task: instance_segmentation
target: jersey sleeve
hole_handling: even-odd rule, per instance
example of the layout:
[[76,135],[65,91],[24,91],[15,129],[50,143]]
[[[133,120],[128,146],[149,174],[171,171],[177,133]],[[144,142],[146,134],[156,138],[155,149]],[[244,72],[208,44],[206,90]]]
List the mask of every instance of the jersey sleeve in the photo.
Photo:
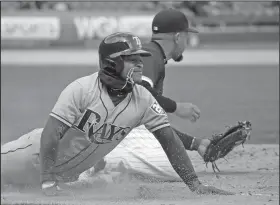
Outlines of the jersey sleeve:
[[147,129],[151,132],[153,132],[164,127],[170,126],[170,125],[167,114],[166,113],[163,109],[158,103],[153,96],[149,93],[148,95],[147,108],[141,120],[141,124],[144,124]]
[[61,93],[50,115],[51,116],[59,120],[67,125],[71,127],[78,119],[79,116],[84,108],[85,101],[84,96],[84,90],[82,86],[79,82],[75,81],[74,81],[65,88]]

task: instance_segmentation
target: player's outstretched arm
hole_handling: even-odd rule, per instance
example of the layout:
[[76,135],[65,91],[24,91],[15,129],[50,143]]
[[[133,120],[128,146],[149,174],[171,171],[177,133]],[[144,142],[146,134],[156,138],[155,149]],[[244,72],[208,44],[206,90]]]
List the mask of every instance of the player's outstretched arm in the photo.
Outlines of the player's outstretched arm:
[[[58,146],[59,141],[64,135],[69,128],[70,127],[57,119],[51,116],[49,116],[48,120],[44,128],[41,136],[40,149],[40,154],[41,176],[41,180],[43,192],[48,195],[54,195],[57,190],[56,183],[56,179],[54,175],[50,172],[55,164],[56,158],[57,158]],[[50,193],[53,192],[55,193]]]
[[153,132],[154,135],[160,143],[166,154],[172,166],[184,182],[190,189],[190,190],[199,194],[211,194],[228,195],[232,195],[233,193],[227,191],[221,190],[211,186],[203,185],[199,180],[192,165],[190,158],[189,158],[182,142],[176,134],[172,130],[170,127],[164,127]]

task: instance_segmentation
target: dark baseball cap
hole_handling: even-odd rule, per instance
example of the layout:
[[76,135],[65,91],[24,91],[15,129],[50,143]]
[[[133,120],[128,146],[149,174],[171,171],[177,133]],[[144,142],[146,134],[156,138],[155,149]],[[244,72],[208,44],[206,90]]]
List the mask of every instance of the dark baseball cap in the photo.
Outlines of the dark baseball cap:
[[198,31],[194,29],[189,27],[189,22],[185,14],[180,11],[173,9],[167,9],[162,11],[161,11],[155,15],[155,16],[152,23],[152,29],[153,33],[164,33],[179,32],[186,31],[184,32],[198,33]]

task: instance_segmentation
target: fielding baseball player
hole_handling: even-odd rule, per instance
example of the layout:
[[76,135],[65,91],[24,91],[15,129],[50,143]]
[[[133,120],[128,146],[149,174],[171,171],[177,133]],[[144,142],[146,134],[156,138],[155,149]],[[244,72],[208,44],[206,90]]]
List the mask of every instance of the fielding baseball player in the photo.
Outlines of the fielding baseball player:
[[[138,37],[128,33],[116,33],[104,38],[99,47],[100,71],[88,76],[80,78],[69,84],[62,92],[52,110],[40,138],[35,135],[25,135],[17,140],[6,144],[1,147],[1,157],[2,161],[1,178],[12,178],[19,174],[23,178],[28,175],[33,178],[38,176],[32,172],[34,168],[33,156],[39,155],[40,178],[42,191],[47,195],[56,195],[60,190],[59,183],[75,181],[80,174],[93,166],[116,147],[128,134],[135,127],[143,125],[152,133],[161,145],[175,171],[192,191],[207,194],[211,193],[228,195],[233,193],[221,190],[211,186],[203,185],[199,180],[194,170],[190,160],[181,141],[170,127],[167,115],[151,94],[142,86],[135,84],[141,82],[143,64],[140,56],[150,56],[150,53],[142,49],[141,42]],[[4,167],[14,167],[10,169]]]
[[[169,60],[173,59],[176,62],[180,62],[183,58],[183,53],[186,47],[187,38],[190,33],[197,33],[199,32],[189,26],[189,21],[183,13],[174,9],[166,9],[156,14],[152,23],[152,37],[150,42],[146,44],[143,44],[143,48],[151,53],[152,56],[143,58],[143,75],[141,84],[152,94],[164,110],[168,113],[172,113],[184,119],[188,119],[193,122],[197,121],[200,117],[200,110],[196,105],[186,102],[177,102],[169,98],[163,96],[163,85],[165,77],[165,67]],[[194,150],[198,152],[205,162],[209,162],[213,154],[213,150],[217,150],[214,152],[222,151],[223,146],[217,146],[215,143],[223,138],[223,135],[219,135],[215,136],[215,139],[207,139],[197,138],[181,132],[174,128],[173,128],[183,143],[185,148],[188,150]],[[215,156],[215,160],[223,157],[231,151],[225,153],[225,155]],[[212,169],[218,169],[213,159]]]

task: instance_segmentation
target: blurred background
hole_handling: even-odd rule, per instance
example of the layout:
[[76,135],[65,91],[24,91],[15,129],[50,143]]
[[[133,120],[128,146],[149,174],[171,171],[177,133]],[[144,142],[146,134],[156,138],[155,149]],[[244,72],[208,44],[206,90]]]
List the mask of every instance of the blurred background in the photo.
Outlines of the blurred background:
[[100,40],[104,37],[116,31],[132,32],[140,37],[144,42],[150,40],[152,19],[157,12],[166,8],[175,8],[184,12],[190,20],[192,25],[201,32],[197,35],[188,35],[188,47],[184,54],[184,61],[180,63],[169,62],[167,66],[164,94],[178,101],[188,101],[198,105],[202,113],[200,121],[192,124],[172,116],[169,117],[176,128],[197,136],[208,137],[212,134],[223,130],[226,125],[234,124],[239,120],[250,120],[253,126],[253,130],[251,143],[279,143],[279,2],[275,1],[251,2],[215,1],[127,2],[90,2],[74,1],[70,2],[32,1],[1,1],[1,137],[2,143],[13,140],[35,128],[43,126],[58,96],[64,87],[76,78],[86,75],[98,70],[98,61],[97,50]]
[[[36,28],[36,33],[42,42],[31,42],[26,43],[25,47],[31,46],[46,47],[45,44],[52,44],[52,46],[69,46],[96,47],[96,41],[113,32],[122,30],[132,32],[146,40],[151,34],[151,22],[153,17],[158,11],[168,8],[175,8],[185,13],[190,19],[192,24],[200,30],[200,36],[192,35],[188,38],[190,47],[206,46],[215,44],[244,43],[242,42],[253,43],[265,41],[275,42],[278,38],[279,24],[279,1],[251,2],[217,1],[180,1],[162,2],[158,1],[144,2],[92,2],[74,1],[70,2],[42,1],[5,1],[1,3],[1,15],[6,17],[27,16],[30,18],[41,17],[52,17],[52,20],[45,21],[39,26],[35,24],[32,20],[27,23],[16,24],[14,17],[14,24],[11,24],[11,20],[7,21],[2,18],[1,25],[2,31],[1,40],[11,39],[16,40],[23,38],[28,41],[28,32],[34,32]],[[23,46],[21,41],[20,44],[9,42],[4,41],[1,46],[4,48],[10,48],[14,44],[18,47]],[[52,32],[47,35],[43,36],[43,31]]]

